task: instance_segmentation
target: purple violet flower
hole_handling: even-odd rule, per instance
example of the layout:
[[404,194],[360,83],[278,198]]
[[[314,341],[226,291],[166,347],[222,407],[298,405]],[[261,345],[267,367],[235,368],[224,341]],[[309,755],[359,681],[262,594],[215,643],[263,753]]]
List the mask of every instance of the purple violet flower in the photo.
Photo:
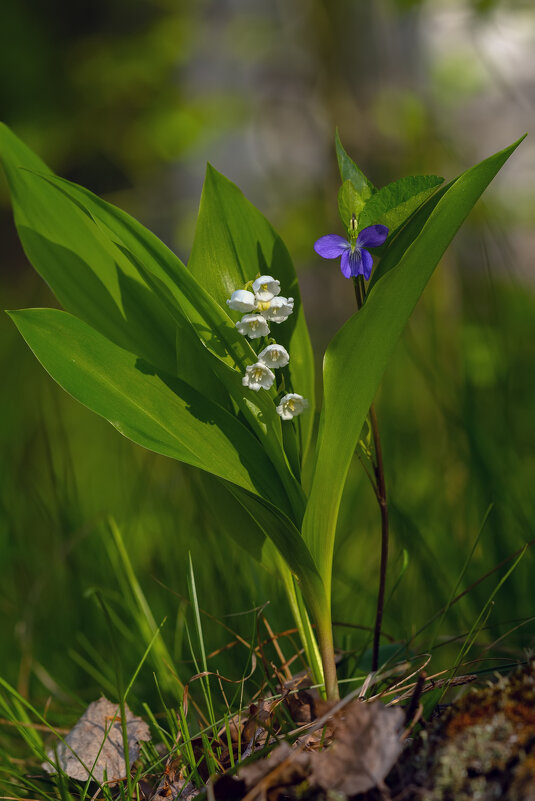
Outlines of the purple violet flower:
[[383,225],[372,225],[361,230],[353,243],[336,234],[323,236],[315,242],[314,249],[318,255],[329,260],[341,256],[341,272],[347,278],[359,275],[363,275],[365,279],[369,280],[373,264],[373,257],[365,247],[377,247],[383,244],[387,237],[389,229]]

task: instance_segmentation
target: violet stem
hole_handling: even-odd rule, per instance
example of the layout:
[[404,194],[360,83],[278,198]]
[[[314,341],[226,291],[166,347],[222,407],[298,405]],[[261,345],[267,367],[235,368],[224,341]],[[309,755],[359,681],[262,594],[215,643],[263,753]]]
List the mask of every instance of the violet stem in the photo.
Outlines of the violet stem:
[[[379,651],[382,621],[384,609],[389,542],[389,527],[388,510],[381,443],[375,410],[373,403],[369,410],[369,418],[374,444],[374,460],[373,464],[375,479],[374,489],[381,513],[381,549],[379,583],[374,631],[372,655],[372,671],[377,671],[379,664]],[[357,276],[354,280],[355,295],[358,309],[362,307],[365,297],[365,286],[362,276]]]
[[372,431],[374,441],[375,459],[374,470],[377,484],[376,489],[376,496],[380,508],[381,520],[381,550],[379,584],[372,656],[372,671],[377,671],[379,664],[379,648],[385,596],[389,541],[389,527],[388,510],[381,445],[374,406],[372,405],[369,412]]

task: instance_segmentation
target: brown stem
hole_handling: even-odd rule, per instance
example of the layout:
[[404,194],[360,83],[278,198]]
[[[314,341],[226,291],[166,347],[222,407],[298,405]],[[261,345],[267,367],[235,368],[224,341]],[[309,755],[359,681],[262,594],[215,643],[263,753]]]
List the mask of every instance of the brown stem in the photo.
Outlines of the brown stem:
[[378,670],[380,638],[385,596],[389,541],[389,527],[388,510],[381,445],[374,406],[372,404],[369,414],[374,442],[375,456],[374,470],[376,481],[376,496],[380,508],[381,520],[381,551],[379,585],[372,655],[372,671]]
[[[379,649],[385,596],[389,541],[389,527],[388,510],[381,443],[379,433],[377,419],[373,403],[369,411],[370,425],[374,443],[374,453],[375,457],[373,465],[375,480],[374,488],[381,514],[381,550],[379,584],[372,654],[372,671],[377,671],[379,664]],[[365,286],[362,276],[357,276],[354,280],[355,295],[358,309],[362,308],[365,298]]]

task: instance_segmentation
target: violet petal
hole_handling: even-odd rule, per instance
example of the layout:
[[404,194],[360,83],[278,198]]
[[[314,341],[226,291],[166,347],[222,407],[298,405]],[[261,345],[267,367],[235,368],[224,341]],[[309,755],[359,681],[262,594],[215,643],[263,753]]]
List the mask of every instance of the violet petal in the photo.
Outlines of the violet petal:
[[345,278],[350,278],[352,274],[351,255],[350,250],[348,249],[342,253],[341,262],[341,271]]
[[363,249],[361,254],[362,256],[362,261],[361,274],[363,274],[365,280],[369,280],[372,271],[373,263],[373,259],[370,253],[365,249]]
[[314,249],[317,254],[324,258],[329,259],[339,257],[350,248],[349,243],[342,236],[332,234],[334,235],[326,235],[317,240],[314,244]]
[[355,277],[356,276],[362,273],[362,253],[360,248],[356,248],[350,253],[351,276]]
[[383,225],[374,225],[366,227],[358,234],[356,245],[362,247],[377,247],[383,244],[387,237],[389,229]]

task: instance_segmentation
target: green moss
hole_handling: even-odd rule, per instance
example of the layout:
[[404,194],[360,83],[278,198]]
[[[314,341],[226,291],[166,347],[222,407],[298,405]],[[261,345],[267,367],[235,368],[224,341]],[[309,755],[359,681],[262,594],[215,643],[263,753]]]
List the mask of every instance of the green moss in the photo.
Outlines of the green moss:
[[415,764],[415,783],[422,786],[422,801],[492,801],[497,798],[526,799],[535,790],[535,660],[529,665],[481,690],[469,693],[445,712],[421,738]]

